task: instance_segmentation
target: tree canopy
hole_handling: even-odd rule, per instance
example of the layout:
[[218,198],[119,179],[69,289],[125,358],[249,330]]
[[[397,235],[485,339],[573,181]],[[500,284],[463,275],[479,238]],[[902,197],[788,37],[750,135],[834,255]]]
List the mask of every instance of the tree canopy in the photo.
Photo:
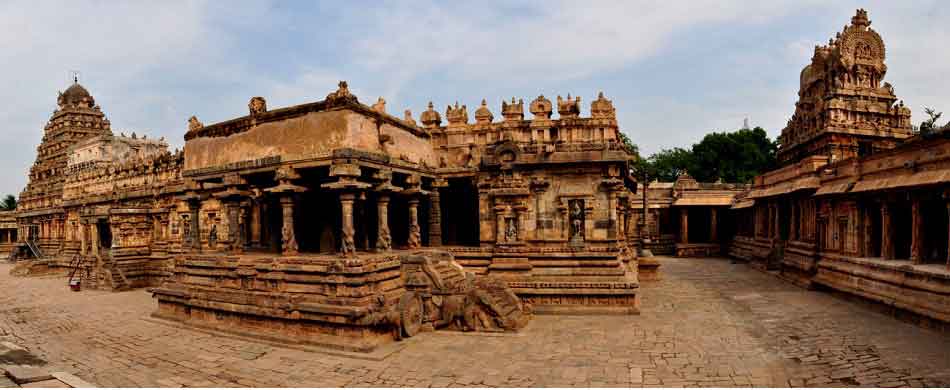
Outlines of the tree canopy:
[[15,196],[9,194],[0,200],[0,210],[7,211],[15,210],[17,205],[17,200]]
[[[680,148],[664,149],[646,158],[637,155],[637,160],[632,162],[633,173],[641,180],[673,181],[685,170],[699,182],[714,182],[720,179],[725,182],[748,183],[757,175],[773,169],[777,167],[776,158],[777,143],[769,138],[764,129],[757,127],[753,129],[742,129],[732,132],[712,132],[688,149]],[[627,138],[623,137],[624,142],[632,144]]]

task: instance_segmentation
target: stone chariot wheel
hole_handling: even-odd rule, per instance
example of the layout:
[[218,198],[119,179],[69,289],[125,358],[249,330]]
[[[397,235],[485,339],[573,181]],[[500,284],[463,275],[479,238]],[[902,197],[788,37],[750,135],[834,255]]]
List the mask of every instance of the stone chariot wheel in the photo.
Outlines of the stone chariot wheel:
[[411,337],[419,333],[422,326],[423,312],[422,300],[416,292],[408,291],[400,299],[398,306],[399,313],[401,317],[402,331],[406,337]]

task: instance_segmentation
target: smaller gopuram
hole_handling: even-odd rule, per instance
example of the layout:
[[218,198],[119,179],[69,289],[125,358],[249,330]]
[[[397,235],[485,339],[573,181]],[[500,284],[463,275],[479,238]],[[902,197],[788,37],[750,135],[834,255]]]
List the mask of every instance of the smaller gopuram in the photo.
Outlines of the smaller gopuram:
[[825,46],[816,47],[812,63],[802,71],[800,98],[788,127],[783,130],[778,156],[785,166],[756,177],[751,190],[738,196],[732,207],[739,228],[728,252],[735,258],[751,261],[752,265],[777,271],[782,277],[803,286],[823,288],[875,302],[901,316],[945,328],[950,321],[950,244],[950,202],[950,131],[945,127],[926,134],[914,134],[910,124],[910,112],[894,95],[893,86],[881,82],[885,72],[883,40],[870,24],[866,10],[859,10],[848,25]]
[[801,71],[799,97],[794,113],[779,137],[781,145],[777,157],[781,164],[790,164],[812,155],[828,156],[830,163],[852,157],[869,155],[877,151],[893,148],[898,142],[911,136],[911,111],[898,101],[893,86],[883,80],[887,70],[885,63],[885,45],[880,35],[870,27],[871,23],[866,11],[859,9],[851,21],[824,46],[816,46],[810,63]]

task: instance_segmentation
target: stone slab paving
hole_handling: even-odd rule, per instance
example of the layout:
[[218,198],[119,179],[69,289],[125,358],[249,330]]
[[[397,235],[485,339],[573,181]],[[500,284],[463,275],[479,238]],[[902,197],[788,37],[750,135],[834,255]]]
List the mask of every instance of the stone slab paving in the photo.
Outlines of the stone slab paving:
[[425,334],[408,341],[404,349],[378,362],[281,347],[168,326],[143,319],[156,307],[148,292],[140,290],[117,293],[96,291],[70,292],[63,278],[19,278],[8,276],[9,264],[0,266],[0,340],[26,347],[50,371],[63,371],[100,386],[120,387],[353,386],[490,386],[523,387],[529,386],[622,387],[692,386],[714,387],[733,386],[947,386],[950,382],[950,336],[898,321],[860,305],[819,292],[805,291],[759,271],[721,259],[660,259],[665,280],[642,285],[642,316],[537,316],[522,334],[498,337],[442,332]]

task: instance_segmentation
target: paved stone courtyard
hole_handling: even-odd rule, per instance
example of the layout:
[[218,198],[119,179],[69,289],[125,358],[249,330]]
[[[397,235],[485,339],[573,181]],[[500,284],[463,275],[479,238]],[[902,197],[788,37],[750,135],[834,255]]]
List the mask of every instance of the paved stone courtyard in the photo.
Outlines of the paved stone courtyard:
[[[521,335],[483,336],[454,333],[431,333],[409,340],[403,349],[380,361],[349,358],[268,345],[172,327],[144,320],[156,305],[145,290],[116,293],[95,291],[69,292],[64,278],[15,278],[7,275],[11,265],[0,264],[0,340],[26,347],[30,352],[51,370],[69,372],[100,386],[421,386],[633,386],[950,386],[950,336],[909,325],[860,305],[818,292],[802,290],[767,274],[721,259],[661,259],[665,280],[642,285],[642,316],[538,316]],[[5,354],[0,354],[0,364],[9,364]]]

